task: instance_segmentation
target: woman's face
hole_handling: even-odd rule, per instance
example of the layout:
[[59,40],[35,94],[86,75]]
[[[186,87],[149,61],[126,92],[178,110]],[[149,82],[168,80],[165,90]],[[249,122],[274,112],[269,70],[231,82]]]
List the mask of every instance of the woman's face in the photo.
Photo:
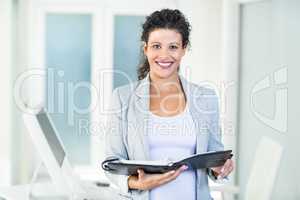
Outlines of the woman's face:
[[150,74],[152,78],[156,77],[157,78],[164,79],[171,78],[177,75],[177,71],[179,67],[181,60],[185,53],[186,49],[182,44],[182,38],[181,34],[174,30],[168,29],[156,29],[149,34],[148,42],[144,47],[144,52],[148,60],[150,67]]

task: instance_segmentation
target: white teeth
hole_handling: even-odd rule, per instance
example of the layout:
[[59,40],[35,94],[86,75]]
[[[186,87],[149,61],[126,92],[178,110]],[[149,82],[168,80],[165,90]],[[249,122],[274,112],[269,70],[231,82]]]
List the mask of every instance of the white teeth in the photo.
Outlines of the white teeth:
[[164,67],[167,67],[171,65],[173,63],[171,62],[158,62],[158,64]]

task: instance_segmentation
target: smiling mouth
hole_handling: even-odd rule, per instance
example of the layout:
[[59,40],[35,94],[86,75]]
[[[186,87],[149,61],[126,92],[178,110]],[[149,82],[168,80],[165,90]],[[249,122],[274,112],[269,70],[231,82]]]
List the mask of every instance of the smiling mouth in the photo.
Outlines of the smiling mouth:
[[171,66],[174,62],[162,62],[156,61],[156,65],[157,63],[161,68],[166,69],[170,68]]

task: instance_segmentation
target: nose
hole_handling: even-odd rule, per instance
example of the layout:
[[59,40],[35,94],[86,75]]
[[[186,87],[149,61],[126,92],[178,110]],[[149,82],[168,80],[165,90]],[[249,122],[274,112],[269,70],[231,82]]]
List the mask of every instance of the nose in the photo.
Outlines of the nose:
[[168,48],[161,48],[160,55],[160,57],[168,57],[169,56],[169,52]]

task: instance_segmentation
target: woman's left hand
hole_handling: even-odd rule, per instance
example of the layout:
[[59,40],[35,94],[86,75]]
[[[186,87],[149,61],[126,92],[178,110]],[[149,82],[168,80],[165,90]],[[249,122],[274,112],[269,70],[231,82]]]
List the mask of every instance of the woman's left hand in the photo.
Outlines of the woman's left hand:
[[210,169],[214,172],[215,176],[219,178],[223,178],[229,175],[234,169],[234,161],[230,159],[227,159],[223,166],[215,167],[214,167]]

